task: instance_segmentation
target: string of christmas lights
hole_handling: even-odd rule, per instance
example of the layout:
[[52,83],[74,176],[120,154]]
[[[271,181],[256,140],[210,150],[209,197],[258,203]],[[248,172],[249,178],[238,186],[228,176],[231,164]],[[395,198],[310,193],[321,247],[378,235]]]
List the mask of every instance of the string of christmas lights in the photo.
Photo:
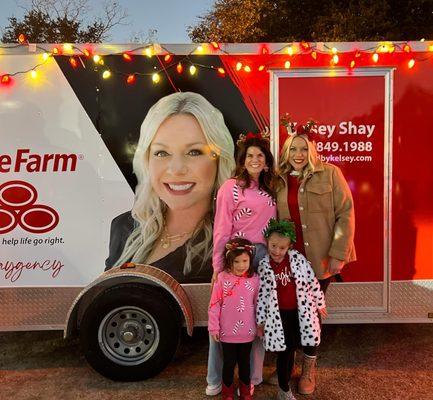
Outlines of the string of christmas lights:
[[[147,44],[126,51],[101,55],[94,53],[91,47],[82,49],[72,44],[67,43],[48,49],[28,42],[24,34],[20,34],[16,44],[0,46],[0,49],[16,49],[17,47],[28,46],[30,51],[42,53],[42,61],[30,68],[22,71],[0,73],[0,85],[9,85],[16,76],[28,74],[35,80],[38,76],[37,69],[43,66],[52,56],[69,56],[69,63],[72,69],[87,68],[83,59],[93,59],[96,70],[101,73],[102,79],[109,79],[114,75],[121,76],[129,86],[134,84],[138,77],[150,77],[154,84],[159,84],[163,73],[172,84],[169,71],[175,69],[179,75],[187,71],[192,77],[197,74],[199,68],[213,70],[221,77],[226,77],[226,70],[222,67],[216,67],[199,63],[191,59],[191,55],[208,55],[218,52],[233,57],[234,62],[233,66],[235,71],[249,73],[256,69],[259,73],[273,68],[291,69],[294,65],[301,67],[296,61],[310,56],[310,62],[317,62],[317,66],[346,67],[351,70],[359,66],[396,65],[395,56],[402,57],[407,64],[408,69],[412,69],[417,62],[427,61],[433,57],[433,44],[426,43],[424,52],[414,52],[408,42],[381,42],[377,45],[366,48],[340,52],[336,47],[330,47],[325,43],[315,43],[303,42],[286,44],[280,48],[271,52],[267,44],[261,44],[257,66],[253,66],[251,62],[251,54],[244,56],[232,54],[222,48],[220,44],[216,42],[200,45],[177,61],[173,61],[175,54],[159,44]],[[127,73],[105,66],[104,57],[122,55],[124,62],[131,62],[136,55],[145,55],[150,58],[156,56],[160,66],[152,72],[135,71]],[[269,56],[279,55],[277,62]],[[382,58],[385,64],[379,64]],[[425,53],[429,55],[420,56]]]

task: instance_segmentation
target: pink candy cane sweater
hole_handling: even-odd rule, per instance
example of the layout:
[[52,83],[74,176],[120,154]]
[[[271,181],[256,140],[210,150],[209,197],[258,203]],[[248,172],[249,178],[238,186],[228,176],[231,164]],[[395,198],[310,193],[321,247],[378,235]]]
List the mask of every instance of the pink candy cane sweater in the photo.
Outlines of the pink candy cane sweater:
[[259,278],[256,273],[251,277],[240,277],[226,271],[220,272],[213,288],[208,314],[208,329],[211,335],[219,334],[221,342],[234,343],[244,343],[253,341],[256,335],[256,303],[258,295],[259,285]]
[[251,181],[251,186],[243,190],[237,183],[235,178],[231,178],[222,185],[219,190],[217,196],[213,235],[214,244],[213,257],[213,270],[219,272],[223,270],[224,264],[224,254],[225,244],[231,239],[235,237],[242,237],[254,243],[266,243],[263,234],[264,230],[267,226],[270,219],[276,217],[276,202],[267,192],[259,189],[256,181]]

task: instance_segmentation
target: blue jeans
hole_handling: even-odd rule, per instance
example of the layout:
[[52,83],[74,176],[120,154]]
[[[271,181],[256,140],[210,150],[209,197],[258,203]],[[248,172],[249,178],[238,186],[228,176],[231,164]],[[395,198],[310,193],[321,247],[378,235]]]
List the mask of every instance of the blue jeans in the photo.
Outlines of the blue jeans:
[[[207,384],[215,386],[221,384],[222,380],[223,355],[221,343],[214,341],[209,334],[209,350],[208,361]],[[253,343],[250,355],[251,384],[256,385],[262,383],[263,379],[263,366],[265,351],[261,338],[256,337]]]

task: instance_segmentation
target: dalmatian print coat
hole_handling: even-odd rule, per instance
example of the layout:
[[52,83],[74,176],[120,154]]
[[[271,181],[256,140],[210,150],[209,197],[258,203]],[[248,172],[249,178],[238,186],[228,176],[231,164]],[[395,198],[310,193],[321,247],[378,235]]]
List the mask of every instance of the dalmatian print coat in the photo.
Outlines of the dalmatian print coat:
[[[289,254],[291,269],[296,281],[296,290],[301,340],[302,346],[318,346],[320,343],[320,337],[321,331],[318,314],[318,310],[325,307],[324,295],[320,288],[319,283],[310,264],[302,254],[295,250],[290,249],[288,253]],[[259,263],[258,272],[260,279],[260,286],[257,303],[256,321],[258,325],[264,325],[264,346],[267,351],[282,351],[286,349],[284,338],[284,334],[279,311],[275,275],[269,261],[269,255],[266,255]]]

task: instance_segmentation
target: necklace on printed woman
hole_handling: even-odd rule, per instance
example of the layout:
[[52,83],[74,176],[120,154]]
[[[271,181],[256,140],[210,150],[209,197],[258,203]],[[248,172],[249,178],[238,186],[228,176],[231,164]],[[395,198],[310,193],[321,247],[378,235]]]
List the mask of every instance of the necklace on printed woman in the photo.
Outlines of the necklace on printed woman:
[[168,227],[164,226],[164,233],[160,239],[160,243],[162,248],[165,249],[169,248],[173,242],[176,242],[182,239],[191,234],[191,232],[185,232],[177,234],[171,235],[168,234],[167,228]]

